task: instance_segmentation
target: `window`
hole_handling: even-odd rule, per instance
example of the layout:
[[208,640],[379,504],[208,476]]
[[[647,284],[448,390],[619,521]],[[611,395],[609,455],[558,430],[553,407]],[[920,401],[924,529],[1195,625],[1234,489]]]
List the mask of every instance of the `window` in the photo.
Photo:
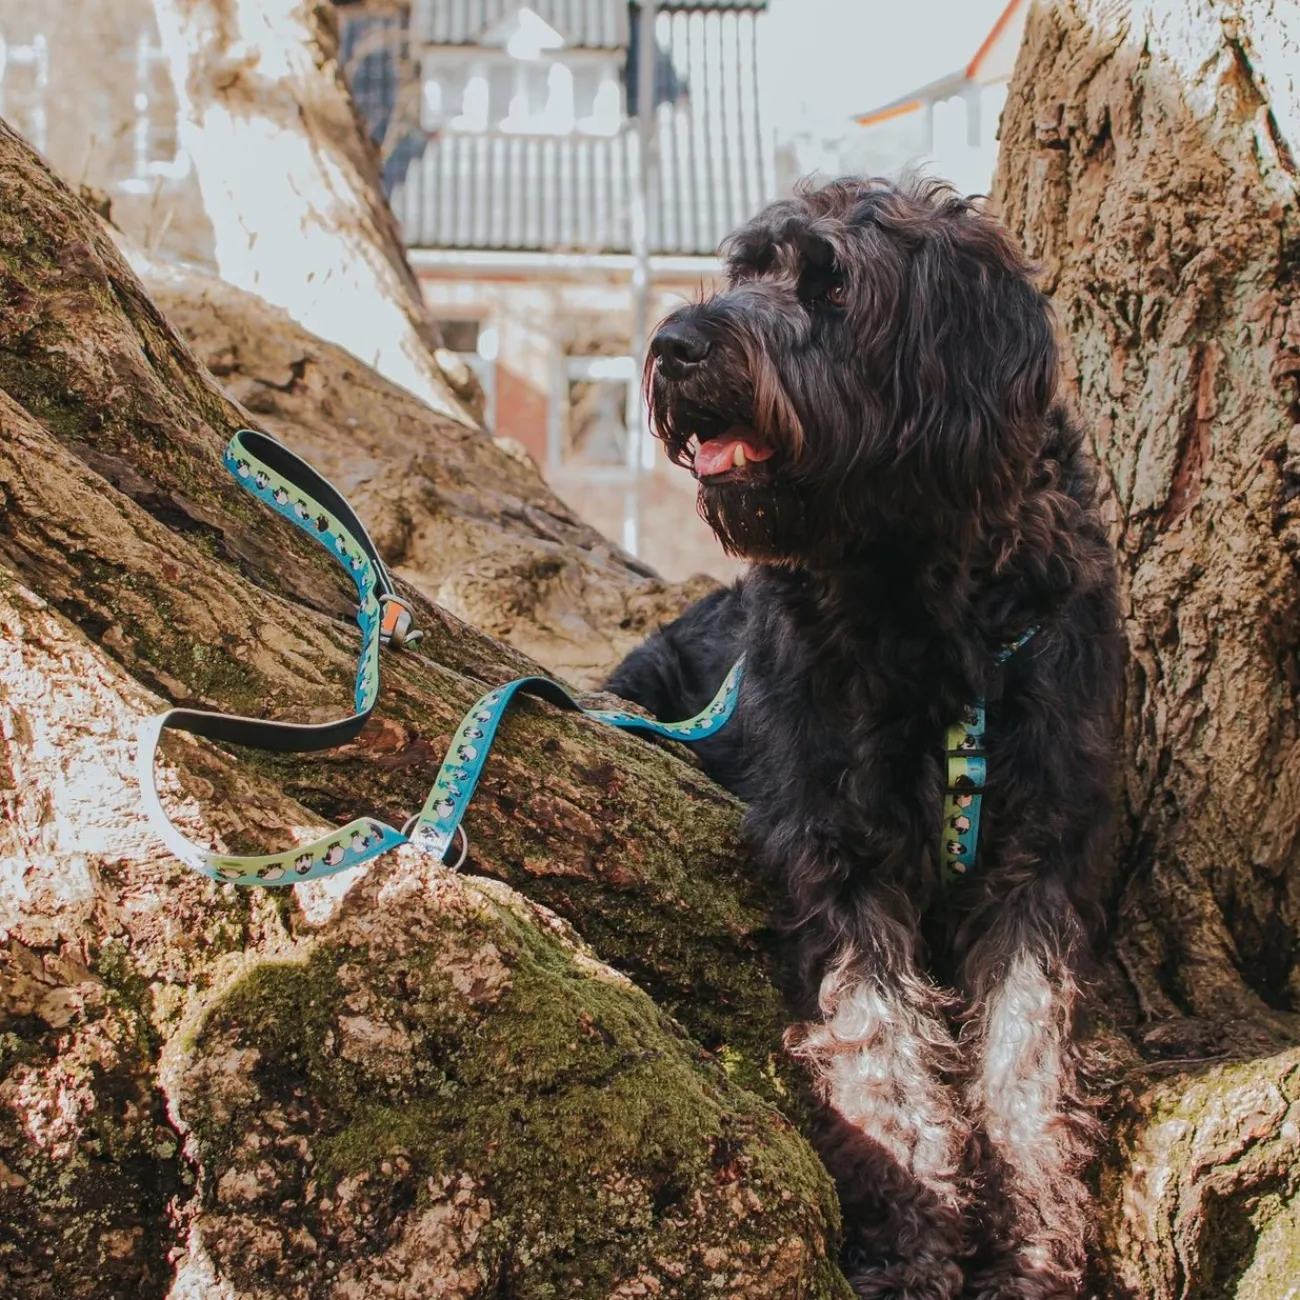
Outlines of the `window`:
[[447,319],[436,322],[442,336],[444,344],[449,350],[459,353],[477,353],[481,325],[478,320]]
[[135,85],[131,175],[119,184],[123,191],[133,194],[152,193],[160,179],[182,180],[190,171],[189,155],[178,146],[172,85],[165,55],[152,30],[142,28],[137,38],[135,52]]
[[527,62],[515,61],[510,79],[511,86],[507,112],[500,122],[500,129],[506,133],[529,134],[569,134],[574,126],[574,85],[572,72],[565,64],[558,62]]
[[587,466],[623,466],[627,459],[626,385],[617,381],[583,380],[569,379],[569,436],[564,459],[569,463],[577,462]]
[[933,141],[932,152],[938,159],[947,159],[968,148],[968,106],[965,97],[959,95],[935,103],[933,107]]
[[48,146],[47,136],[48,124],[46,97],[49,80],[49,51],[46,37],[38,31],[28,44],[7,44],[0,34],[0,115],[7,117],[38,151],[44,152]]
[[491,99],[487,68],[480,64],[473,68],[463,90],[460,114],[447,123],[453,130],[481,133],[487,129],[491,105]]
[[570,356],[566,358],[567,410],[560,446],[553,449],[552,458],[565,468],[595,471],[596,478],[620,477],[629,467],[628,407],[635,394],[636,369],[630,356]]
[[495,426],[496,404],[496,361],[498,349],[498,331],[494,325],[484,324],[479,318],[460,318],[455,317],[435,320],[445,347],[459,356],[475,373],[485,393],[484,422],[489,431]]
[[584,70],[578,100],[582,114],[576,124],[579,131],[586,134],[609,136],[617,134],[623,123],[622,113],[623,95],[617,68],[611,61],[596,69]]
[[472,51],[442,49],[427,51],[423,59],[420,104],[421,127],[428,132],[443,130],[470,133],[500,131],[507,134],[566,135],[575,132],[607,136],[616,135],[623,126],[621,77],[616,61],[578,56],[541,55],[533,59],[514,58],[504,51],[482,48]]
[[392,118],[398,106],[402,62],[405,56],[405,35],[403,19],[397,16],[346,12],[340,16],[340,61],[355,103],[365,122],[372,140],[382,147]]

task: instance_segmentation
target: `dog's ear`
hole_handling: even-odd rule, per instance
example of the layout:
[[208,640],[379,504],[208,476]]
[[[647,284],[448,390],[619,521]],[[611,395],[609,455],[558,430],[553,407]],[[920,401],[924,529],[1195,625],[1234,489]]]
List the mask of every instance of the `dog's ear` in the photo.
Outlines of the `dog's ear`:
[[931,498],[961,511],[1006,509],[1018,497],[1038,453],[1059,377],[1059,355],[1050,305],[1031,280],[1029,266],[1007,234],[996,222],[956,200],[951,211],[926,229],[908,257],[900,326],[898,366],[895,377],[904,425],[899,431],[899,449],[925,478]]

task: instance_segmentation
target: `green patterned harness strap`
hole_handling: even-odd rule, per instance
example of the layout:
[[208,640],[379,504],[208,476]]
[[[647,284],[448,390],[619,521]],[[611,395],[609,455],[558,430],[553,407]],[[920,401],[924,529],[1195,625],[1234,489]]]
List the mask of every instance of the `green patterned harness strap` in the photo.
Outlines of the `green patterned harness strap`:
[[[940,851],[941,875],[945,886],[971,874],[976,866],[983,795],[987,778],[986,752],[984,746],[986,707],[983,697],[978,697],[946,734],[946,794],[944,803]],[[1001,649],[995,662],[1000,666],[1021,649],[1040,630],[1035,626]]]
[[155,753],[163,731],[171,729],[225,743],[281,752],[310,752],[335,747],[356,738],[378,700],[381,646],[410,647],[420,635],[412,630],[412,610],[396,593],[395,584],[365,528],[341,494],[309,465],[268,435],[243,429],[230,440],[223,461],[243,488],[326,547],[351,576],[357,589],[361,648],[354,686],[354,713],[332,723],[312,725],[270,721],[189,709],[174,709],[145,721],[140,730],[136,764],[145,807],[155,831],[182,861],[213,879],[243,885],[282,885],[329,876],[372,859],[400,844],[411,842],[445,860],[460,827],[504,713],[518,694],[530,694],[612,726],[694,743],[718,732],[734,713],[743,671],[743,658],[732,667],[714,699],[699,715],[683,722],[661,723],[630,712],[583,709],[563,685],[544,677],[525,677],[484,693],[461,722],[425,804],[401,831],[372,817],[356,819],[318,839],[272,855],[244,856],[214,852],[182,836],[161,805],[154,780]]

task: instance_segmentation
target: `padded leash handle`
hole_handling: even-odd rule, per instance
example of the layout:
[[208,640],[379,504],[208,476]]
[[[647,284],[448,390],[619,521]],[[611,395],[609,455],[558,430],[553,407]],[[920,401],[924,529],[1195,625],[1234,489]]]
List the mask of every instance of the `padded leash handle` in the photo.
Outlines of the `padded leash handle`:
[[398,596],[392,579],[365,527],[339,491],[307,463],[268,435],[242,429],[229,442],[222,460],[242,487],[328,549],[355,581],[362,646],[354,686],[354,711],[350,716],[325,724],[299,724],[187,709],[173,709],[143,722],[138,735],[137,766],[144,807],[154,830],[178,858],[212,879],[243,885],[282,885],[327,877],[370,860],[403,843],[413,843],[444,861],[459,830],[464,842],[458,866],[469,848],[461,825],[504,714],[518,694],[530,695],[612,726],[693,742],[716,733],[734,714],[743,672],[743,658],[733,666],[714,699],[700,714],[681,723],[662,723],[629,712],[584,709],[560,683],[545,677],[525,677],[483,694],[460,724],[424,806],[408,824],[410,836],[377,819],[359,818],[323,837],[273,855],[245,856],[216,853],[192,842],[179,831],[160,804],[154,774],[156,751],[163,732],[170,729],[217,741],[277,752],[314,752],[347,743],[358,735],[376,705],[380,688],[379,665],[381,646],[408,647],[418,639],[410,606]]
[[410,609],[396,594],[395,585],[363,523],[334,486],[298,456],[269,436],[243,429],[230,440],[222,461],[242,488],[325,547],[355,582],[358,600],[357,620],[363,641],[354,684],[352,715],[325,724],[300,724],[178,708],[146,721],[139,731],[136,766],[146,812],[156,832],[179,858],[195,869],[215,879],[244,884],[270,884],[325,877],[371,859],[404,840],[399,831],[377,820],[358,819],[330,835],[282,853],[255,857],[220,854],[192,843],[177,829],[159,802],[154,775],[157,746],[165,730],[180,731],[221,743],[243,745],[273,752],[313,752],[337,747],[355,738],[371,715],[379,693],[379,661],[381,644],[410,642]]

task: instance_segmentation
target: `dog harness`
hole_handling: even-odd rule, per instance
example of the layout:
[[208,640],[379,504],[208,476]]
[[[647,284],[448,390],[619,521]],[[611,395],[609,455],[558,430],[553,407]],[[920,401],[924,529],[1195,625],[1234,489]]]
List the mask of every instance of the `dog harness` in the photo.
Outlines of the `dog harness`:
[[221,742],[280,752],[310,752],[335,747],[355,738],[371,715],[379,695],[380,646],[400,649],[417,641],[411,607],[397,595],[393,580],[364,527],[341,494],[309,465],[267,434],[241,429],[224,450],[224,463],[243,488],[325,546],[354,580],[358,596],[357,618],[362,644],[354,687],[354,713],[335,722],[313,725],[270,721],[189,709],[173,709],[145,721],[140,730],[137,757],[138,774],[146,811],[154,828],[178,859],[213,879],[243,885],[282,885],[326,877],[370,860],[401,844],[411,843],[444,861],[459,831],[462,842],[457,868],[469,849],[462,822],[504,714],[518,695],[531,695],[612,726],[694,743],[714,734],[727,723],[735,709],[743,668],[743,658],[732,667],[712,702],[694,718],[666,724],[633,713],[583,709],[563,685],[546,677],[525,676],[482,694],[460,723],[425,803],[400,831],[378,819],[359,818],[319,839],[273,855],[243,856],[215,852],[192,843],[179,831],[161,806],[154,778],[155,753],[163,730],[179,731]]
[[[694,743],[718,733],[734,715],[743,676],[744,656],[735,662],[708,707],[686,721],[665,723],[629,712],[584,709],[561,683],[539,675],[520,678],[482,694],[460,723],[424,804],[400,831],[376,818],[357,818],[323,837],[279,853],[251,857],[217,852],[193,843],[180,832],[160,804],[154,774],[157,747],[164,731],[175,730],[216,741],[276,752],[316,752],[353,741],[372,714],[379,695],[381,646],[400,649],[414,645],[422,634],[413,629],[413,610],[402,598],[363,524],[338,490],[299,457],[265,433],[241,429],[226,447],[222,461],[244,489],[327,548],[353,579],[357,592],[361,650],[355,677],[353,714],[326,724],[297,724],[178,707],[146,720],[140,728],[136,762],[144,806],[155,831],[179,859],[214,880],[249,886],[285,885],[330,876],[380,856],[398,845],[411,843],[445,861],[459,833],[462,849],[452,869],[461,866],[469,850],[462,823],[504,715],[518,695],[530,695],[614,727]],[[975,867],[986,767],[984,746],[985,706],[981,697],[948,732],[942,858],[945,881],[969,874]],[[1035,627],[1000,652],[997,663],[1005,662],[1035,634]]]
[[[977,856],[982,800],[987,778],[986,752],[984,746],[986,712],[985,699],[979,696],[947,732],[946,749],[947,790],[944,802],[940,857],[942,878],[945,886],[973,872]],[[996,658],[996,665],[1001,666],[1026,644],[1040,629],[1033,625],[1016,640],[1003,646]]]

